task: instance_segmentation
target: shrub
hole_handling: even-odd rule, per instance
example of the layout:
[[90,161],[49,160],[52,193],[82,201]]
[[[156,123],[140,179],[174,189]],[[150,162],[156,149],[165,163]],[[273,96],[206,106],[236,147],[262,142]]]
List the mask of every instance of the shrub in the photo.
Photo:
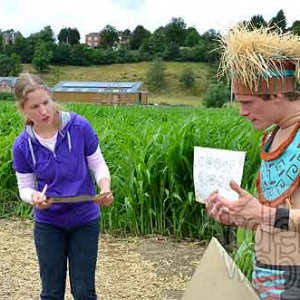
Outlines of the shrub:
[[1,92],[0,95],[0,102],[1,100],[6,101],[15,101],[15,98],[13,93],[3,92]]
[[203,102],[204,106],[207,107],[212,107],[219,108],[223,106],[225,102],[229,101],[230,97],[230,90],[228,86],[222,82],[218,82],[218,83],[210,85],[204,97]]
[[190,88],[194,87],[195,81],[195,76],[192,70],[190,69],[186,69],[182,74],[180,77],[179,81],[183,86],[185,88]]
[[165,87],[166,83],[165,76],[165,68],[163,60],[161,58],[158,58],[154,59],[147,73],[147,83],[150,88],[151,91],[157,91],[161,90]]

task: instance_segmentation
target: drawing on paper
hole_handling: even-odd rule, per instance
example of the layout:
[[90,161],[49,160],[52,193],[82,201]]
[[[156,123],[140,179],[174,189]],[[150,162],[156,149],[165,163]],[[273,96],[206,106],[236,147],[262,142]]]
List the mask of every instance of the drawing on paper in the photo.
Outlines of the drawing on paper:
[[196,201],[201,202],[205,202],[205,201],[213,190],[218,189],[220,194],[231,199],[236,199],[237,197],[236,193],[230,189],[229,184],[230,180],[233,180],[240,184],[242,179],[245,156],[245,152],[201,147],[194,147],[194,161],[193,172]]

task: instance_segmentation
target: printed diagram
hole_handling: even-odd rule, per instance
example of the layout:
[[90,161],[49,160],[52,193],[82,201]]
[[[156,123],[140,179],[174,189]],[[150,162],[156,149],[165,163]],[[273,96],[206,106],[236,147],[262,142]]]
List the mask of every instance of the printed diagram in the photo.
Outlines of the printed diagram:
[[245,152],[201,147],[194,147],[194,165],[193,170],[196,201],[201,202],[205,202],[205,201],[213,190],[218,189],[220,194],[231,199],[236,199],[237,197],[236,193],[231,190],[229,186],[230,180],[235,180],[239,185],[241,182],[245,158]]

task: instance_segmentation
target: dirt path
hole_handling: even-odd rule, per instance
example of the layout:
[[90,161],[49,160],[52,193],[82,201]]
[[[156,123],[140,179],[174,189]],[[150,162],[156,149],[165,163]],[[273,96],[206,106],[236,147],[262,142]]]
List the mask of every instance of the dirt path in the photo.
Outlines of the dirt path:
[[[119,239],[105,235],[100,239],[99,255],[97,267],[97,291],[99,299],[108,300],[133,299],[152,299],[171,300],[180,299],[192,274],[202,255],[204,248],[202,244],[185,242],[177,243],[159,237]],[[37,260],[34,247],[32,233],[33,222],[27,221],[0,219],[0,300],[38,300],[40,285]],[[70,294],[68,285],[65,300],[73,299]]]

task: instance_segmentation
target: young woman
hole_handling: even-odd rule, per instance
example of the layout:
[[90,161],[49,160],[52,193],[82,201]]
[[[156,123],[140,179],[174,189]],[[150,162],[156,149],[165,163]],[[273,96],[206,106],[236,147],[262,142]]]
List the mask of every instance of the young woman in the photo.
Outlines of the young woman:
[[[100,206],[109,206],[113,201],[110,184],[110,173],[100,149],[97,136],[94,130],[85,118],[77,114],[64,111],[52,100],[48,88],[38,76],[27,73],[20,76],[17,80],[15,87],[18,108],[25,117],[25,127],[23,131],[16,139],[13,146],[13,164],[17,177],[19,193],[22,200],[33,206],[34,216],[34,241],[39,262],[42,287],[40,299],[64,299],[66,275],[68,263],[71,291],[74,299],[97,299],[95,288],[95,273],[98,248]],[[86,201],[75,202],[71,200],[83,195],[91,197]],[[68,197],[63,203],[55,202],[53,198],[63,198]],[[96,192],[94,180],[102,192],[95,196]]]

